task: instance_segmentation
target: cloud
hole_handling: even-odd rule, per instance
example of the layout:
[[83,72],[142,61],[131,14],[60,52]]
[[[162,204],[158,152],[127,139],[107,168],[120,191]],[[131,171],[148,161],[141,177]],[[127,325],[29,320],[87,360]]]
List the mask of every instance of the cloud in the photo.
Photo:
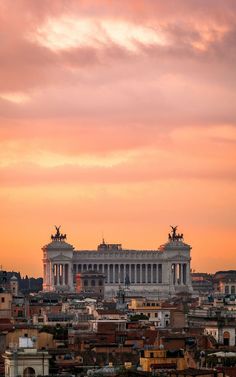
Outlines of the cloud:
[[[114,74],[113,66],[117,66],[117,58],[121,58],[129,64],[134,65],[133,70],[139,69],[137,62],[137,54],[148,70],[150,63],[147,59],[154,57],[158,60],[157,71],[162,70],[166,73],[170,72],[178,74],[179,70],[186,72],[193,70],[198,75],[211,73],[212,62],[222,66],[222,70],[230,66],[235,60],[235,4],[231,3],[214,2],[214,8],[211,1],[198,3],[181,1],[174,8],[172,3],[141,1],[131,1],[121,7],[114,2],[109,2],[109,8],[107,1],[93,2],[70,2],[70,7],[66,7],[64,1],[42,1],[37,6],[28,1],[19,1],[14,8],[8,3],[2,4],[2,41],[0,51],[2,71],[0,90],[7,91],[31,90],[35,88],[42,89],[53,85],[57,87],[69,82],[72,84],[84,79],[85,71],[80,68],[89,69],[90,76],[99,75],[106,82],[106,74],[95,65],[104,66]],[[59,43],[59,49],[50,49],[50,39],[52,44]]]
[[[1,158],[3,162],[0,169],[2,185],[8,186],[67,185],[85,185],[92,184],[101,185],[106,184],[111,186],[123,184],[136,184],[147,182],[166,181],[166,180],[187,182],[192,180],[215,181],[235,182],[235,149],[236,135],[234,127],[219,127],[206,131],[201,128],[183,129],[169,132],[169,141],[151,138],[141,145],[136,145],[131,141],[124,147],[114,144],[114,140],[111,140],[113,147],[105,151],[105,145],[101,150],[93,148],[91,152],[87,153],[81,148],[68,152],[61,143],[61,148],[50,149],[48,144],[42,148],[42,144],[37,142],[27,148],[27,142],[18,143],[11,141],[1,144]],[[227,164],[225,158],[227,152]]]
[[[3,248],[6,253],[4,264],[10,254],[11,262],[16,248],[24,250],[27,260],[21,268],[34,268],[28,264],[33,251],[41,244],[47,228],[58,219],[67,222],[68,231],[72,228],[77,236],[77,225],[88,225],[81,236],[83,245],[96,244],[98,228],[104,225],[111,238],[128,240],[130,245],[153,245],[156,241],[156,227],[161,229],[173,221],[184,224],[196,249],[195,256],[198,266],[207,267],[196,255],[212,260],[212,250],[219,255],[225,244],[232,256],[235,221],[235,110],[236,4],[234,0],[175,0],[133,0],[120,2],[115,0],[43,0],[39,1],[17,0],[0,2],[0,179],[1,217],[4,227]],[[17,229],[14,243],[11,231]],[[95,237],[91,238],[91,226]]]

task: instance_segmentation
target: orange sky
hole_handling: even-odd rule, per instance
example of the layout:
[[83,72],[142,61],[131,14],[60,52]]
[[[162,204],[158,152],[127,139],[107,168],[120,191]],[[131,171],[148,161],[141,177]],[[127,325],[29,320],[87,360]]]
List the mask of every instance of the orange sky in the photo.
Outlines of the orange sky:
[[167,239],[170,225],[179,225],[179,231],[184,233],[186,242],[192,245],[192,269],[213,272],[220,269],[236,269],[235,257],[236,197],[236,105],[235,76],[236,56],[236,2],[220,0],[166,0],[128,0],[124,2],[112,0],[83,0],[79,1],[47,0],[36,1],[26,0],[0,2],[0,181],[1,263],[5,269],[20,271],[24,274],[38,276],[42,274],[41,247],[48,242],[55,225],[62,225],[62,232],[68,234],[68,241],[78,248],[95,248],[103,236],[109,242],[120,242],[127,248],[156,248]]

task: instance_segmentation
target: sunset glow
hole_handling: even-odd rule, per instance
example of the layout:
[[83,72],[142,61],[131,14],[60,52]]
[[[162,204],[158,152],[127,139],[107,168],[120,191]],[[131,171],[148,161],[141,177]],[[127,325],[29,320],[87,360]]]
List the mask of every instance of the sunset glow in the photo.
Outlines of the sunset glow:
[[67,233],[69,242],[77,248],[94,249],[104,236],[108,242],[121,243],[128,248],[157,248],[166,241],[170,224],[177,224],[186,241],[192,245],[192,266],[194,270],[214,272],[221,269],[235,269],[236,157],[236,93],[235,89],[236,31],[236,2],[179,0],[173,1],[130,0],[123,2],[102,0],[80,1],[44,0],[40,2],[21,0],[16,2],[5,1],[0,4],[1,53],[0,108],[0,179],[2,263],[3,268],[37,276],[42,274],[41,247],[48,242],[55,225],[61,225],[63,233]]
[[44,25],[38,29],[36,35],[31,36],[39,43],[55,51],[79,47],[91,47],[99,49],[101,47],[111,44],[116,44],[121,47],[134,52],[138,50],[138,44],[165,45],[166,41],[164,36],[161,32],[150,27],[144,27],[120,20],[105,20],[83,19],[62,17],[61,19],[50,20]]

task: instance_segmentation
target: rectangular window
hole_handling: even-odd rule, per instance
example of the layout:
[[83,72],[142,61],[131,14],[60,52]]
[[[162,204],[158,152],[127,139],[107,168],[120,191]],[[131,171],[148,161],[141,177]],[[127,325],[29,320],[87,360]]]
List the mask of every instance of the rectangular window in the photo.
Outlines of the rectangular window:
[[2,297],[1,300],[2,303],[6,302],[5,301],[5,297]]

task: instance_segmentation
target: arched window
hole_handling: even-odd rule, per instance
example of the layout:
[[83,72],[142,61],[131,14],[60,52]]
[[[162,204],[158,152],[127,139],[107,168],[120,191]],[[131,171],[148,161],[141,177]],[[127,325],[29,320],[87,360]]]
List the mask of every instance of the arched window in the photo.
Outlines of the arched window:
[[91,286],[93,286],[93,288],[96,284],[95,280],[91,280]]
[[227,331],[226,330],[223,334],[223,343],[225,346],[229,346],[230,342],[230,333]]
[[229,294],[229,286],[227,284],[225,287],[225,294]]
[[25,368],[23,373],[23,377],[35,377],[36,373],[35,375],[35,371],[32,367],[28,367],[26,368]]
[[84,280],[84,286],[88,286],[88,280]]
[[99,286],[103,286],[103,280],[101,278],[99,281]]
[[235,286],[233,284],[231,287],[231,294],[235,294]]

